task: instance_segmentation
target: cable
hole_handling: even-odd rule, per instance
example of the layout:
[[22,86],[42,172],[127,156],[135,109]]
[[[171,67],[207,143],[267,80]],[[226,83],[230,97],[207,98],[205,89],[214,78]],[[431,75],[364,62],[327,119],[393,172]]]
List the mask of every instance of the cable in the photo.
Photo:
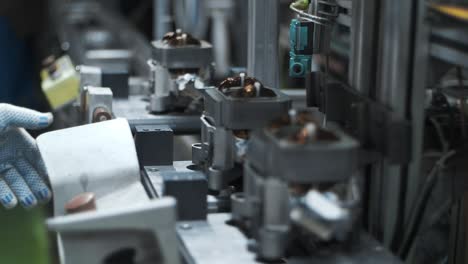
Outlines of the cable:
[[289,7],[290,9],[296,13],[303,19],[307,21],[315,23],[321,25],[326,26],[330,26],[332,25],[328,24],[332,22],[327,18],[325,18],[318,16],[313,15],[305,12],[296,8],[291,4]]
[[[461,100],[460,98],[460,114],[461,128],[461,132],[463,139],[466,139],[467,136],[465,114],[466,116],[466,97],[465,97],[462,96]],[[463,75],[461,67],[457,66],[459,67],[456,67],[457,77],[461,91],[464,87],[463,84]]]
[[436,119],[432,117],[428,119],[429,120],[436,130],[438,136],[442,149],[442,153],[447,153],[449,149],[449,144],[445,139],[445,137],[442,129],[440,125]]
[[437,175],[439,171],[443,168],[447,160],[451,157],[457,153],[453,150],[446,153],[439,159],[431,170],[427,177],[420,195],[412,207],[410,218],[407,231],[405,234],[402,244],[398,251],[398,255],[403,259],[406,259],[416,236],[419,230],[420,223],[424,214],[427,205],[426,201],[427,201],[435,185],[437,179]]

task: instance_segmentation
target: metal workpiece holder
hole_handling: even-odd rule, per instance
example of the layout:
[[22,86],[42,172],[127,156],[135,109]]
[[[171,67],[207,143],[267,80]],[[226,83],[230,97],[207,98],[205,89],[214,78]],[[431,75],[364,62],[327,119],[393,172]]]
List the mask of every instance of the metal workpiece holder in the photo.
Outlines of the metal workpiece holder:
[[84,123],[87,124],[100,122],[110,120],[113,118],[112,108],[113,104],[113,91],[109,88],[99,87],[95,87],[87,86],[85,90],[84,113]]
[[152,42],[153,51],[152,49],[152,58],[160,64],[165,67],[171,69],[192,69],[201,68],[209,66],[213,63],[212,49],[213,49],[212,45],[205,41],[200,40],[201,44],[198,46],[193,45],[173,47],[166,44],[159,40]]
[[152,59],[147,62],[150,69],[150,82],[154,90],[150,97],[150,103],[149,108],[150,112],[164,112],[172,109],[174,99],[179,93],[176,81],[179,76],[174,76],[170,70],[192,70],[197,69],[196,76],[204,82],[210,79],[213,62],[212,49],[212,45],[205,41],[200,41],[200,46],[194,45],[180,46],[174,47],[164,43],[161,39],[152,43]]
[[73,264],[84,263],[115,263],[115,258],[122,262],[125,256],[129,258],[129,263],[137,260],[141,263],[158,263],[179,264],[180,260],[176,230],[176,221],[177,217],[176,202],[174,198],[162,198],[143,205],[126,208],[85,213],[57,217],[47,220],[48,229],[60,234],[60,240],[67,240],[66,256],[61,263]]
[[332,131],[339,139],[335,142],[318,142],[317,144],[299,145],[280,140],[274,136],[268,131],[254,132],[247,154],[250,165],[254,167],[260,174],[275,176],[282,180],[299,184],[306,183],[316,183],[337,182],[345,180],[349,177],[351,172],[355,170],[357,166],[356,156],[359,144],[349,136],[337,129]]
[[411,142],[412,134],[412,126],[409,120],[399,118],[393,113],[392,109],[365,96],[360,95],[358,92],[340,83],[329,83],[326,90],[324,109],[327,114],[327,120],[338,123],[345,130],[360,141],[362,149],[359,156],[359,163],[362,165],[371,163],[376,161],[385,156],[391,164],[408,164],[411,160],[412,146]]
[[202,142],[193,146],[192,151],[194,163],[203,167],[207,175],[209,188],[216,191],[220,191],[229,187],[229,182],[239,177],[239,173],[232,173],[235,167],[236,157],[236,139],[234,135],[234,130],[254,130],[260,128],[270,121],[287,113],[291,106],[291,100],[285,95],[279,91],[267,88],[262,88],[271,90],[275,96],[271,97],[235,98],[226,95],[217,89],[212,89],[206,90],[205,99],[205,112],[201,118],[202,122]]
[[[356,155],[359,147],[357,142],[337,128],[329,129],[337,138],[335,142],[319,142],[305,146],[289,143],[279,139],[265,129],[254,132],[252,136],[244,165],[244,193],[237,193],[231,196],[232,206],[232,216],[234,221],[244,227],[255,242],[252,248],[260,258],[274,260],[283,257],[285,252],[292,225],[290,218],[291,211],[294,205],[292,204],[289,189],[289,183],[310,185],[311,184],[347,182],[357,167]],[[346,226],[350,223],[341,223]]]

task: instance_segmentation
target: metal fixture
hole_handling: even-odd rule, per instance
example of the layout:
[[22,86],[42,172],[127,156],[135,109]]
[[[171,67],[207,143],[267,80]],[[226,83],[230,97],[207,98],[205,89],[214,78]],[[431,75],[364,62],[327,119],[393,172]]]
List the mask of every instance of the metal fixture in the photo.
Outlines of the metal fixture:
[[158,113],[178,110],[184,112],[195,112],[200,111],[202,95],[199,90],[206,87],[211,77],[212,57],[212,46],[205,41],[199,40],[184,32],[177,30],[178,31],[168,33],[160,40],[153,42],[153,57],[148,62],[151,74],[150,83],[151,91],[149,111],[154,113]]
[[207,175],[209,188],[218,191],[228,188],[232,181],[240,177],[239,164],[242,162],[250,131],[261,127],[269,121],[287,112],[291,106],[291,102],[289,98],[277,90],[263,86],[257,79],[240,74],[240,76],[226,79],[215,89],[207,90],[205,96],[205,110],[201,118],[202,124],[202,143],[193,145],[193,162],[202,167]]
[[233,220],[246,231],[248,236],[253,238],[252,249],[260,258],[268,260],[278,260],[284,257],[291,241],[299,237],[301,232],[305,232],[316,242],[346,241],[354,229],[354,223],[359,202],[359,194],[352,180],[352,175],[357,166],[356,156],[358,143],[338,129],[320,127],[320,114],[303,111],[290,110],[289,114],[271,123],[265,128],[257,131],[252,134],[244,165],[244,193],[232,195]]

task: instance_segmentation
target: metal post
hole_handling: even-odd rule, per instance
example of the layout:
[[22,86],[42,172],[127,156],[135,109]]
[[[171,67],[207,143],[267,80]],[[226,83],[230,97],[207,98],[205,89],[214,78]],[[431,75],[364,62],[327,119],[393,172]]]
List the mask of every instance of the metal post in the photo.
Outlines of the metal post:
[[[379,64],[378,79],[378,84],[376,94],[376,100],[392,108],[396,118],[405,118],[406,108],[406,92],[408,88],[409,64],[410,57],[409,42],[409,31],[410,26],[411,2],[407,1],[409,5],[405,5],[406,0],[385,0],[381,2],[381,21],[380,25],[381,33],[381,42],[379,46],[381,51]],[[378,164],[380,171],[380,181],[383,187],[382,190],[383,195],[382,205],[385,209],[380,212],[383,216],[383,241],[386,246],[390,247],[396,236],[398,231],[401,227],[400,219],[402,219],[401,210],[399,200],[403,194],[402,183],[403,183],[401,167],[389,165],[388,161],[384,160]]]
[[[426,2],[423,0],[418,0],[418,4],[417,8],[418,16],[416,22],[417,29],[416,27],[415,45],[413,58],[414,62],[412,66],[413,70],[411,105],[412,131],[412,149],[413,153],[412,156],[413,160],[409,167],[408,187],[406,204],[408,205],[416,199],[422,182],[421,171],[421,166],[423,149],[425,114],[425,104],[427,80],[427,66],[430,62],[429,53],[429,28],[425,21],[427,9]],[[407,206],[406,211],[406,216],[408,216],[410,211],[410,206]]]
[[[413,86],[414,72],[413,74],[414,59],[411,55],[417,49],[414,45],[414,28],[415,30],[414,20],[418,13],[412,1],[402,0],[383,0],[380,5],[381,9],[380,38],[380,50],[377,88],[376,95],[376,100],[386,105],[391,108],[394,114],[393,118],[400,120],[410,119],[411,104],[408,99],[414,89],[419,88]],[[387,208],[382,213],[385,217],[383,234],[383,238],[386,245],[389,246],[398,241],[404,229],[404,219],[406,218],[405,203],[406,201],[408,166],[392,166],[385,160],[380,163],[383,198],[382,208]],[[410,175],[413,177],[419,177],[416,175]],[[400,194],[395,197],[395,193]]]
[[212,24],[212,40],[214,48],[214,54],[216,66],[216,77],[222,78],[228,75],[230,70],[231,64],[230,52],[231,52],[230,40],[229,31],[229,15],[233,13],[234,2],[231,0],[211,0],[206,3],[211,12]]
[[375,45],[374,41],[376,37],[376,1],[374,0],[361,0],[352,2],[352,14],[351,37],[351,47],[350,60],[351,62],[349,74],[349,82],[353,88],[360,92],[362,95],[369,96],[370,89],[375,83],[375,73]]
[[166,0],[154,0],[153,15],[154,26],[153,29],[153,36],[155,40],[157,40],[162,39],[165,34],[170,31],[171,31],[171,25],[172,19],[170,11],[170,2],[172,1]]
[[279,42],[279,0],[249,0],[249,12],[248,43],[248,66],[247,70],[249,75],[257,78],[265,85],[274,88],[279,88],[279,56],[278,52]]
[[[375,99],[376,75],[375,69],[377,62],[376,55],[378,49],[375,44],[375,41],[378,37],[378,15],[377,4],[375,0],[354,0],[351,5],[351,39],[349,81],[350,86],[362,95]],[[382,225],[381,208],[382,200],[381,191],[382,183],[380,165],[370,167],[371,173],[377,175],[368,179],[371,186],[369,196],[370,198],[367,205],[369,210],[366,220],[369,230],[375,237],[379,238],[380,230]],[[362,168],[356,175],[363,180],[369,168]],[[367,138],[366,135],[362,135],[362,139]]]

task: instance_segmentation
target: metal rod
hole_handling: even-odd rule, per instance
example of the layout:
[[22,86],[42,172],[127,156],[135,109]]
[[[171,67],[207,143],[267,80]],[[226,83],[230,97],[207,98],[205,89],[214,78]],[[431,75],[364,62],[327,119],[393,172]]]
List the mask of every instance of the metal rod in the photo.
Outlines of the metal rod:
[[154,39],[157,40],[162,39],[165,34],[170,31],[171,31],[171,25],[172,19],[170,11],[170,1],[168,0],[154,0],[154,15],[153,19],[154,23],[153,32]]
[[279,42],[279,1],[265,0],[249,0],[249,8],[248,47],[248,75],[256,78],[261,81],[264,85],[273,88],[279,88],[279,56],[278,52]]

